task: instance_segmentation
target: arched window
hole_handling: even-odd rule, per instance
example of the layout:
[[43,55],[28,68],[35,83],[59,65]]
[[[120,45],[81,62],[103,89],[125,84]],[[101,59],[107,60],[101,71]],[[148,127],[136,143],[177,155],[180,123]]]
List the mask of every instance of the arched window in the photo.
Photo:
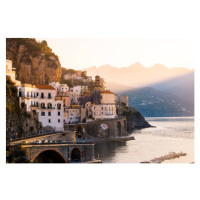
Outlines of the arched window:
[[57,109],[61,110],[59,109],[61,109],[61,104],[59,102],[57,105]]
[[52,108],[52,104],[50,103],[47,104],[48,109]]
[[41,103],[41,108],[45,108],[45,103]]

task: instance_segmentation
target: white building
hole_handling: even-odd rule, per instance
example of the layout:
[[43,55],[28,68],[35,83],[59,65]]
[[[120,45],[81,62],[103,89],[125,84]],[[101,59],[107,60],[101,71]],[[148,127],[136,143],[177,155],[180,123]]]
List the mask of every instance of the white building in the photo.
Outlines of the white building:
[[18,94],[21,107],[23,102],[24,104],[25,102],[27,111],[35,110],[38,115],[39,121],[42,123],[43,127],[47,126],[51,126],[56,131],[63,131],[63,115],[64,117],[63,108],[63,101],[61,100],[55,100],[56,90],[55,88],[49,85],[36,85],[24,84],[21,86],[17,87],[18,89]]
[[70,92],[66,92],[66,95],[70,97],[71,104],[77,104],[78,102],[78,98],[79,94],[78,96],[77,92],[69,91]]
[[77,95],[81,96],[79,95],[83,95],[84,92],[88,91],[88,86],[82,86],[78,85],[73,87],[73,92],[76,92],[77,94]]
[[68,86],[65,84],[60,84],[57,82],[53,82],[48,85],[50,85],[54,87],[56,89],[57,93],[56,95],[59,96],[63,95],[67,92],[69,91],[69,86]]
[[35,85],[27,84],[23,84],[19,86],[17,86],[19,99],[19,101],[21,107],[23,102],[26,106],[26,110],[29,111],[31,111],[31,107],[35,105],[35,106],[37,105],[38,107],[39,103],[39,99],[38,94],[39,96],[39,91],[37,87]]
[[80,114],[80,109],[74,108],[68,108],[70,109],[65,109],[64,116],[64,123],[78,123],[80,120],[81,112]]
[[75,73],[73,74],[67,73],[69,74],[65,74],[64,76],[64,80],[73,79],[77,79],[77,75]]

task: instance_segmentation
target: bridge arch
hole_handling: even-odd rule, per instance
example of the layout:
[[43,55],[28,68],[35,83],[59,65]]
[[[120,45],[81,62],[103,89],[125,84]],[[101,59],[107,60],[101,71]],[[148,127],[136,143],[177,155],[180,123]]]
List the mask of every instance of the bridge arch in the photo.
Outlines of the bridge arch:
[[117,121],[117,136],[120,136],[118,137],[122,136],[122,129],[121,122],[119,121]]
[[70,157],[71,162],[81,162],[81,156],[82,158],[81,150],[77,147],[75,147],[71,150]]
[[39,151],[31,160],[32,163],[67,163],[67,160],[63,154],[64,153],[61,153],[58,149],[52,148],[47,148],[49,149],[44,149]]
[[104,138],[110,137],[111,127],[110,129],[110,124],[108,123],[102,122],[104,123],[99,123],[98,128],[98,136]]

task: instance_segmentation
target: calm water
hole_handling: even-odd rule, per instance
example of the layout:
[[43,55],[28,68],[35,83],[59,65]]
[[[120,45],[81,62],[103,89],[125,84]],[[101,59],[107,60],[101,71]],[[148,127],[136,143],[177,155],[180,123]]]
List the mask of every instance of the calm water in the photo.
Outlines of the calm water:
[[157,118],[145,118],[152,126],[156,126],[156,128],[148,128],[140,130],[134,131],[131,135],[135,136],[135,140],[119,143],[113,143],[95,144],[95,155],[99,154],[100,159],[105,163],[140,163],[141,161],[153,159],[155,157],[159,157],[169,153],[170,152],[177,152],[177,153],[181,151],[187,153],[187,156],[178,158],[168,161],[164,161],[165,163],[169,162],[180,163],[189,163],[194,162],[194,118],[190,117],[186,118],[176,117],[162,118],[155,117]]

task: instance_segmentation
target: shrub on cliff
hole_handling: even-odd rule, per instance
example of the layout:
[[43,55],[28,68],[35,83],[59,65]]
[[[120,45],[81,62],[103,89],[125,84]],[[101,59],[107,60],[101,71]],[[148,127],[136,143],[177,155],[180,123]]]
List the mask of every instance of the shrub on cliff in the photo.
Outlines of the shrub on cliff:
[[7,151],[6,152],[6,162],[9,163],[29,163],[30,161],[28,155],[28,154],[25,149],[21,146],[18,146],[11,148]]
[[17,137],[26,136],[29,134],[37,133],[40,128],[41,128],[38,119],[37,115],[32,114],[31,112],[27,112],[26,110],[26,106],[23,102],[22,105],[22,109],[19,105],[19,98],[17,95],[17,88],[15,87],[13,82],[8,78],[6,78],[6,137],[7,141],[8,139]]

